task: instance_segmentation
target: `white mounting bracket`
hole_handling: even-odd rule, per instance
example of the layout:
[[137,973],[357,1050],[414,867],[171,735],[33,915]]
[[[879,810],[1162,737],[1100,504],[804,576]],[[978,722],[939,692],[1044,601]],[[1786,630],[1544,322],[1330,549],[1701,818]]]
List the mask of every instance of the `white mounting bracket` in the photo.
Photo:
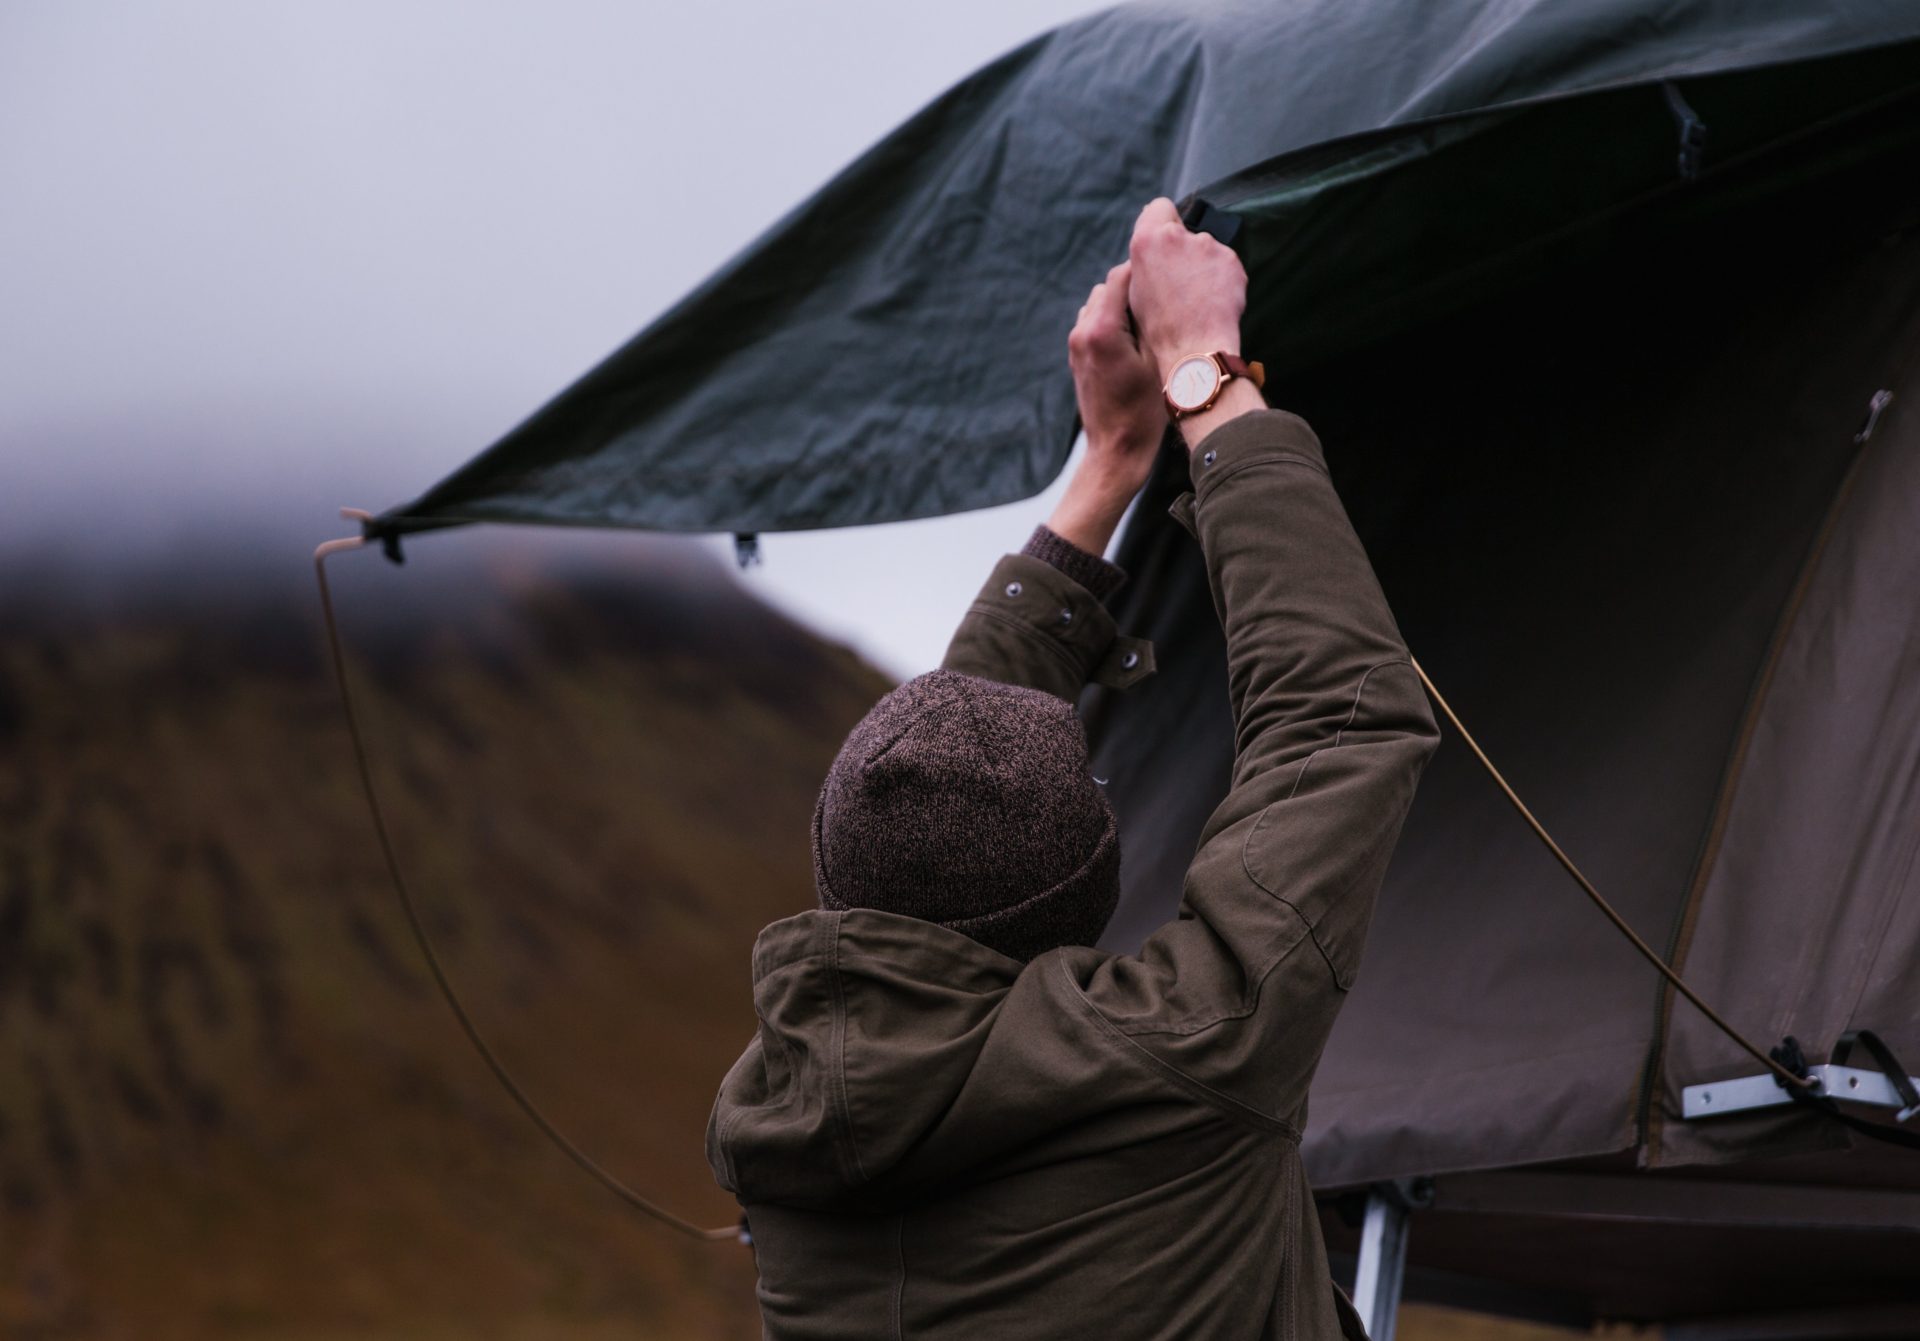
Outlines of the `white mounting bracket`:
[[[1778,1079],[1769,1072],[1683,1087],[1682,1096],[1683,1118],[1693,1120],[1791,1104],[1792,1099]],[[1920,1109],[1904,1107],[1891,1078],[1881,1071],[1829,1064],[1809,1067],[1809,1074],[1819,1087],[1813,1092],[1839,1101],[1900,1110],[1896,1120],[1907,1121]]]

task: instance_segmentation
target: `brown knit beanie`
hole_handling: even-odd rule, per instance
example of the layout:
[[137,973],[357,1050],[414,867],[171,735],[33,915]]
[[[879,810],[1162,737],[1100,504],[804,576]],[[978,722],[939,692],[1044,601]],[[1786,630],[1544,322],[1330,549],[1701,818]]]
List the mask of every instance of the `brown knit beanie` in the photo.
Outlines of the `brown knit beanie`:
[[1093,945],[1115,909],[1119,892],[1119,847],[1115,815],[1091,773],[1084,731],[1072,706],[1054,694],[938,669],[908,681],[882,698],[850,733],[827,777],[815,808],[812,847],[819,902],[827,910],[872,909],[933,921],[1023,962],[1059,945]]

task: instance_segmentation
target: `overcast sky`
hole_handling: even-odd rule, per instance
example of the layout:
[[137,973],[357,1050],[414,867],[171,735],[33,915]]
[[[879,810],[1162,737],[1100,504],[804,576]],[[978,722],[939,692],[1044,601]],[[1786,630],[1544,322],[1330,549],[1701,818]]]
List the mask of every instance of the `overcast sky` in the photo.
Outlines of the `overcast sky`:
[[[866,0],[731,4],[365,2],[85,3],[81,0],[4,0],[0,15],[0,518],[7,539],[139,545],[260,516],[291,532],[289,556],[308,550],[338,503],[391,506],[460,464],[647,322],[877,138],[957,79],[1033,34],[1099,6],[1074,0],[973,0],[949,7]],[[903,676],[930,667],[987,566],[1045,515],[1052,494],[1016,506],[937,521],[838,533],[768,536],[750,584]]]

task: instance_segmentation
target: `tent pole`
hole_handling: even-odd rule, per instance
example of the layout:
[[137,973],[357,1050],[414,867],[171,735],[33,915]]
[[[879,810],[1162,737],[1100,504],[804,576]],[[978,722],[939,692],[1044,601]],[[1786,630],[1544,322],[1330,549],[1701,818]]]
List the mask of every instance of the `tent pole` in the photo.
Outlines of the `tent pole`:
[[1433,1193],[1431,1179],[1413,1179],[1375,1185],[1368,1191],[1352,1299],[1372,1341],[1393,1341],[1403,1282],[1410,1216],[1414,1207],[1431,1203]]

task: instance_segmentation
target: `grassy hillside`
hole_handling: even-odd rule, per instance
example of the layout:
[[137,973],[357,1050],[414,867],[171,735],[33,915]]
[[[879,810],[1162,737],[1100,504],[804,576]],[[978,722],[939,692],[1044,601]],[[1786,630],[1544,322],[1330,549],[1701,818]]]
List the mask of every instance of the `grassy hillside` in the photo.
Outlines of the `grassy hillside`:
[[[308,574],[227,563],[177,581],[170,597],[132,577],[86,594],[55,572],[16,567],[0,605],[0,1318],[4,1337],[550,1337],[754,1335],[750,1265],[742,1248],[685,1245],[638,1221],[549,1148],[496,1091],[431,988],[380,869],[319,645]],[[718,569],[562,575],[523,556],[514,566],[389,574],[361,556],[344,561],[342,601],[396,838],[452,971],[499,1051],[566,1130],[619,1174],[704,1224],[733,1218],[701,1155],[705,1113],[716,1084],[751,1031],[746,955],[760,925],[810,904],[806,825],[815,788],[844,732],[887,684],[875,671],[751,601]]]

